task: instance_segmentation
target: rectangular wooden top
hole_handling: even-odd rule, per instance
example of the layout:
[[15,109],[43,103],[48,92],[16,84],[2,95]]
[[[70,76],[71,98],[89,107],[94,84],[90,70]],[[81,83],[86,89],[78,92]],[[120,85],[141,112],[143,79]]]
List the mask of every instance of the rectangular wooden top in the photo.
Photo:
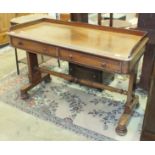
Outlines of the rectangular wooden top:
[[128,60],[132,58],[132,55],[136,49],[146,37],[146,33],[144,32],[138,31],[128,30],[113,28],[109,28],[101,26],[99,26],[77,23],[72,23],[48,19],[44,19],[12,27],[9,33],[7,33],[11,36],[13,36],[21,38],[28,39],[53,45],[66,48],[75,50],[91,54],[104,57],[107,57],[120,60]]

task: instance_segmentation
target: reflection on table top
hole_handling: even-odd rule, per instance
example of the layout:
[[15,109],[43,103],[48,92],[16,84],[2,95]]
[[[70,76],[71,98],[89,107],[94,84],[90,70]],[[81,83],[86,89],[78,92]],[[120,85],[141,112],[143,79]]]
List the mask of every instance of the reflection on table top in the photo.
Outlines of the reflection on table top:
[[20,28],[17,29],[10,32],[11,35],[24,38],[51,44],[76,50],[82,51],[100,56],[105,56],[123,60],[123,59],[127,60],[136,44],[139,43],[143,36],[139,35],[110,31],[95,29],[88,28],[75,26],[62,24],[46,22],[47,21],[42,21],[42,22],[27,26]]

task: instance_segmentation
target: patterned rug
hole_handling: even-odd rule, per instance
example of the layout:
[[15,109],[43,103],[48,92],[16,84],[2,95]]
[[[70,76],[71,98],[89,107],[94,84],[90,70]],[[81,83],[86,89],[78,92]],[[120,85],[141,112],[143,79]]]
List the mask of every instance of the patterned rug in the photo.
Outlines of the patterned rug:
[[[117,124],[119,118],[123,111],[124,103],[125,105],[126,96],[119,94],[110,92],[105,90],[101,92],[95,89],[84,86],[77,84],[71,83],[62,79],[52,76],[52,83],[46,84],[43,82],[41,83],[30,91],[29,90],[30,97],[27,101],[21,100],[19,91],[21,86],[22,86],[28,82],[27,73],[27,67],[21,69],[21,73],[18,77],[15,72],[11,73],[0,81],[0,100],[21,110],[35,116],[60,126],[67,129],[83,135],[94,140],[139,140],[140,136],[143,118],[147,98],[147,94],[143,91],[139,89],[136,90],[136,94],[140,96],[140,107],[134,111],[133,115],[129,123],[128,128],[128,132],[126,136],[118,136],[115,132],[115,128]],[[115,80],[109,85],[125,89],[127,89],[128,83],[128,77],[126,76],[115,75]],[[61,61],[61,68],[57,67],[56,60],[53,59],[52,61],[48,61],[45,65],[49,66],[50,64],[50,69],[66,73],[68,70],[67,62]]]

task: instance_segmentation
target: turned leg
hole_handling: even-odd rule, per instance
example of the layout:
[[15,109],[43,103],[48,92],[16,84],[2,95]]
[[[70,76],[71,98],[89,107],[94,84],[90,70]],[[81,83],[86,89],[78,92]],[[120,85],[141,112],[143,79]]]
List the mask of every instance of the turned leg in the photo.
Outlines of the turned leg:
[[29,95],[28,94],[28,90],[29,90],[34,87],[38,84],[43,80],[45,80],[49,82],[50,80],[49,81],[50,77],[49,74],[41,75],[41,73],[38,69],[37,71],[38,66],[38,62],[37,55],[33,53],[27,52],[27,61],[28,67],[29,79],[29,83],[21,88],[21,98],[24,99],[28,99]]
[[123,114],[122,115],[119,120],[118,125],[116,128],[116,130],[117,134],[123,136],[127,134],[127,125],[133,111],[135,107],[139,104],[139,99],[137,95],[136,97],[134,93],[135,91],[136,80],[137,74],[137,69],[138,65],[136,65],[133,71],[130,73],[129,78],[129,84],[128,89],[127,100],[125,105]]

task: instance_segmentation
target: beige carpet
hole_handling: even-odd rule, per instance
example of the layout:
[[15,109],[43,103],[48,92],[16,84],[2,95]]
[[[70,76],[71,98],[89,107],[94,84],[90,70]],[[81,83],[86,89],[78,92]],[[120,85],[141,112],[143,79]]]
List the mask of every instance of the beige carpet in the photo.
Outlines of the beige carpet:
[[[81,141],[90,140],[80,135],[78,135],[70,131],[61,128],[56,126],[56,125],[50,123],[39,119],[21,111],[4,103],[0,101],[0,140],[51,140],[56,140],[54,141],[62,140],[71,141],[76,140]],[[9,73],[16,70],[14,52],[13,48],[9,47],[4,47],[6,48],[0,49],[0,63],[1,61],[0,70],[0,79],[4,77]],[[19,50],[19,56],[20,58],[26,55],[20,50]]]

